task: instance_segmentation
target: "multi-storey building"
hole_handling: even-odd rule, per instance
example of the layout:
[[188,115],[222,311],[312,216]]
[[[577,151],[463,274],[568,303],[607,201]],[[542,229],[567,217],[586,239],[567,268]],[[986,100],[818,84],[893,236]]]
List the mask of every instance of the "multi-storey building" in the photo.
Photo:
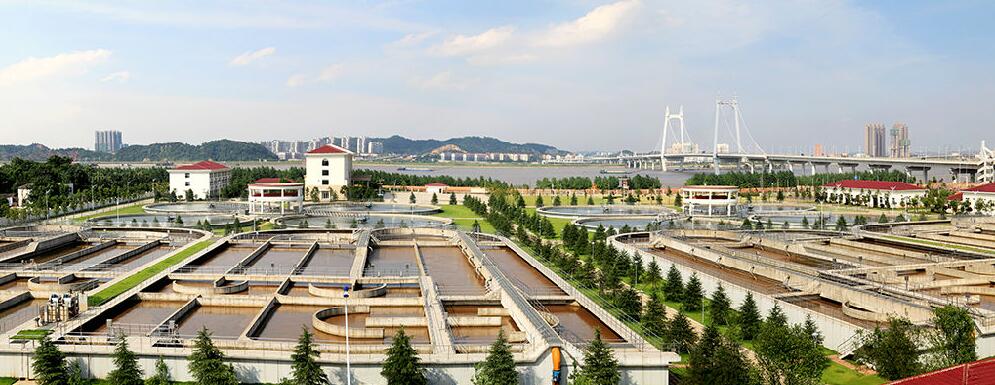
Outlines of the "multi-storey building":
[[910,148],[911,146],[908,134],[908,126],[903,123],[895,123],[890,131],[890,156],[894,158],[906,158],[910,157]]
[[123,147],[122,136],[121,131],[111,130],[105,131],[95,131],[95,138],[94,151],[98,152],[115,153]]
[[865,126],[865,152],[868,157],[887,157],[886,144],[885,127],[883,124],[875,123],[870,123]]
[[229,184],[231,177],[231,169],[222,164],[208,160],[186,165],[179,166],[169,171],[169,181],[170,191],[179,197],[184,198],[189,189],[193,199],[211,199],[219,197],[222,189]]
[[329,144],[310,151],[305,154],[305,192],[309,197],[313,190],[317,189],[320,199],[324,201],[330,200],[333,195],[342,196],[339,192],[342,187],[350,184],[351,177],[353,152],[337,145]]

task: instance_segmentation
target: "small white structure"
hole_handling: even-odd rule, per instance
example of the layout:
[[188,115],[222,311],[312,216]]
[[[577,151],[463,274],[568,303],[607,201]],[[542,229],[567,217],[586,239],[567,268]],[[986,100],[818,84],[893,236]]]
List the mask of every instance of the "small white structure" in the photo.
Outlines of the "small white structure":
[[733,186],[709,186],[685,186],[681,188],[682,204],[684,213],[691,216],[733,216],[737,215],[739,187]]
[[425,185],[426,193],[431,194],[435,194],[440,195],[444,194],[449,186],[445,184],[441,183],[430,183]]
[[972,208],[978,207],[976,202],[980,200],[983,201],[982,206],[985,208],[979,213],[984,214],[995,215],[995,183],[989,183],[962,190],[960,193],[962,195],[961,199],[966,202],[969,202]]
[[354,153],[339,146],[328,144],[305,153],[305,186],[306,194],[310,194],[315,188],[319,193],[319,200],[326,201],[331,200],[333,190],[338,196],[338,192],[343,186],[347,186],[351,183],[352,160]]
[[279,178],[262,178],[252,183],[248,184],[248,200],[250,204],[250,213],[256,213],[271,212],[274,207],[278,207],[281,215],[285,214],[286,209],[293,208],[298,213],[300,213],[304,202],[304,183],[289,181],[283,181]]
[[[29,183],[17,187],[16,192],[16,199],[10,199],[8,200],[10,204],[16,203],[18,207],[23,207],[30,203],[29,200],[33,188],[33,184]],[[64,183],[63,186],[67,188],[71,195],[74,191],[74,185],[71,183]]]
[[188,190],[192,191],[193,199],[205,199],[219,197],[222,189],[229,184],[231,176],[231,169],[222,164],[208,160],[192,164],[184,165],[169,170],[169,190],[182,199]]
[[853,205],[860,204],[870,207],[893,208],[903,208],[913,200],[926,196],[926,188],[917,185],[901,182],[874,181],[862,180],[845,180],[838,182],[828,183],[823,185],[829,203],[849,204]]

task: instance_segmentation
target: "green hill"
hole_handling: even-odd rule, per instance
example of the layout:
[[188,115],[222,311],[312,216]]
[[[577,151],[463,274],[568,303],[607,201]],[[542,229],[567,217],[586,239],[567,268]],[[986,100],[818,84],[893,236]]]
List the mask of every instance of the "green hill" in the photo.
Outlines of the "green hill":
[[277,157],[260,144],[227,140],[218,140],[195,145],[177,142],[163,143],[156,143],[145,145],[130,145],[113,154],[101,153],[78,148],[58,149],[51,149],[41,144],[21,145],[0,145],[0,160],[9,160],[15,158],[42,161],[53,155],[67,156],[80,161],[122,161],[126,162],[141,161],[195,161],[211,159],[218,161],[237,161],[276,160]]
[[384,151],[388,153],[414,155],[426,153],[441,146],[449,144],[455,145],[468,152],[475,153],[495,152],[506,153],[554,154],[563,152],[552,146],[535,143],[514,143],[502,141],[496,138],[471,136],[441,140],[430,139],[426,140],[415,140],[395,135],[388,138],[372,138],[373,141],[380,141],[384,143]]

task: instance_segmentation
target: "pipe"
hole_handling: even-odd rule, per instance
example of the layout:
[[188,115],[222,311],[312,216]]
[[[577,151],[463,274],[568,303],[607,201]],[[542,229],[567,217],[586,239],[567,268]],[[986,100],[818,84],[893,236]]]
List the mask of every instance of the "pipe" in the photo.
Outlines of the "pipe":
[[552,347],[552,357],[553,365],[552,384],[555,385],[560,385],[560,377],[561,369],[560,371],[561,359],[560,347]]

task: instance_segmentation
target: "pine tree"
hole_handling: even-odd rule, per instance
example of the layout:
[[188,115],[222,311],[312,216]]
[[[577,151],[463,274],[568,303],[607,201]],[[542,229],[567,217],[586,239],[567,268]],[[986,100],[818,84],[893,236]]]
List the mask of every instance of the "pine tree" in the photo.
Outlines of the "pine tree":
[[210,332],[205,328],[199,331],[194,343],[193,353],[188,358],[188,369],[196,384],[201,385],[238,385],[239,383],[235,375],[234,368],[230,365],[224,363],[224,355],[213,343]]
[[775,302],[774,306],[771,309],[764,323],[765,325],[769,324],[775,326],[787,326],[787,318],[780,306]]
[[748,292],[746,297],[739,310],[738,324],[739,328],[740,336],[743,340],[753,340],[759,332],[762,321],[759,312],[759,310],[751,292]]
[[476,365],[476,372],[473,378],[473,385],[518,385],[518,374],[515,367],[515,363],[503,329],[500,329],[497,340],[491,346],[488,355],[484,361]]
[[414,204],[417,203],[417,199],[414,193],[412,191],[409,195],[409,202],[410,204]]
[[700,339],[691,350],[688,365],[688,379],[691,384],[714,384],[713,374],[716,364],[713,359],[716,352],[721,342],[721,336],[718,329],[715,325],[707,325],[704,330]]
[[320,357],[320,352],[315,347],[312,334],[306,328],[302,328],[302,333],[299,338],[298,343],[291,357],[292,363],[292,371],[289,383],[295,385],[323,385],[329,383],[328,377],[315,360]]
[[667,334],[668,322],[669,320],[663,305],[660,301],[657,294],[653,293],[645,307],[644,312],[640,320],[640,322],[645,332],[651,335],[665,338]]
[[393,338],[392,346],[387,350],[387,357],[383,364],[383,368],[381,374],[387,381],[388,385],[427,385],[428,383],[423,370],[420,366],[417,352],[411,346],[409,337],[405,334],[403,326],[398,331]]
[[43,336],[35,350],[32,362],[32,368],[34,372],[36,381],[40,385],[61,385],[66,384],[68,379],[67,372],[67,367],[64,354],[58,348],[47,335]]
[[578,200],[576,195],[575,193],[571,193],[571,197],[569,203],[571,206],[575,206],[578,204]]
[[126,338],[121,336],[113,355],[113,360],[115,369],[110,372],[107,379],[110,383],[125,385],[143,385],[143,373],[138,363],[135,353],[129,350]]
[[552,205],[555,206],[561,206],[561,200],[559,196],[560,195],[555,195],[552,201]]
[[709,315],[713,324],[722,325],[726,325],[728,322],[728,316],[730,309],[730,300],[726,294],[723,286],[719,283],[718,287],[713,294],[709,308]]
[[589,385],[616,384],[620,383],[621,375],[618,369],[618,363],[610,347],[601,340],[600,329],[595,329],[595,339],[589,343],[584,353],[584,363],[575,383]]
[[541,195],[538,195],[535,201],[535,207],[540,208],[544,207],[544,203],[543,199]]
[[680,301],[684,291],[684,287],[681,276],[675,265],[671,264],[667,274],[666,281],[663,290],[666,301],[676,302]]
[[810,335],[814,343],[821,346],[823,342],[824,338],[813,320],[810,315],[806,315],[805,321],[803,325],[803,329],[805,330],[806,334]]
[[457,198],[454,192],[451,192],[449,198],[449,205],[457,205],[458,203]]
[[661,270],[655,258],[652,258],[647,266],[642,278],[645,283],[652,285],[654,285],[659,282],[662,278],[661,274]]
[[438,203],[438,197],[436,193],[433,193],[430,201],[432,205],[437,205]]
[[75,359],[67,362],[66,374],[67,378],[66,383],[68,385],[91,385],[89,379],[85,378],[83,374],[82,363],[79,359]]
[[594,197],[588,196],[587,199],[586,204],[589,205],[593,205],[595,204],[593,198]]
[[682,309],[688,311],[696,311],[701,309],[703,298],[703,290],[700,281],[695,273],[692,273],[691,277],[689,278],[682,296]]
[[681,353],[688,352],[694,345],[696,341],[696,336],[691,326],[688,318],[682,313],[678,312],[674,319],[670,323],[668,333],[668,339],[676,352]]
[[165,363],[162,357],[159,357],[156,362],[155,367],[155,374],[151,377],[146,380],[145,385],[170,385],[171,376],[170,375],[168,366]]

